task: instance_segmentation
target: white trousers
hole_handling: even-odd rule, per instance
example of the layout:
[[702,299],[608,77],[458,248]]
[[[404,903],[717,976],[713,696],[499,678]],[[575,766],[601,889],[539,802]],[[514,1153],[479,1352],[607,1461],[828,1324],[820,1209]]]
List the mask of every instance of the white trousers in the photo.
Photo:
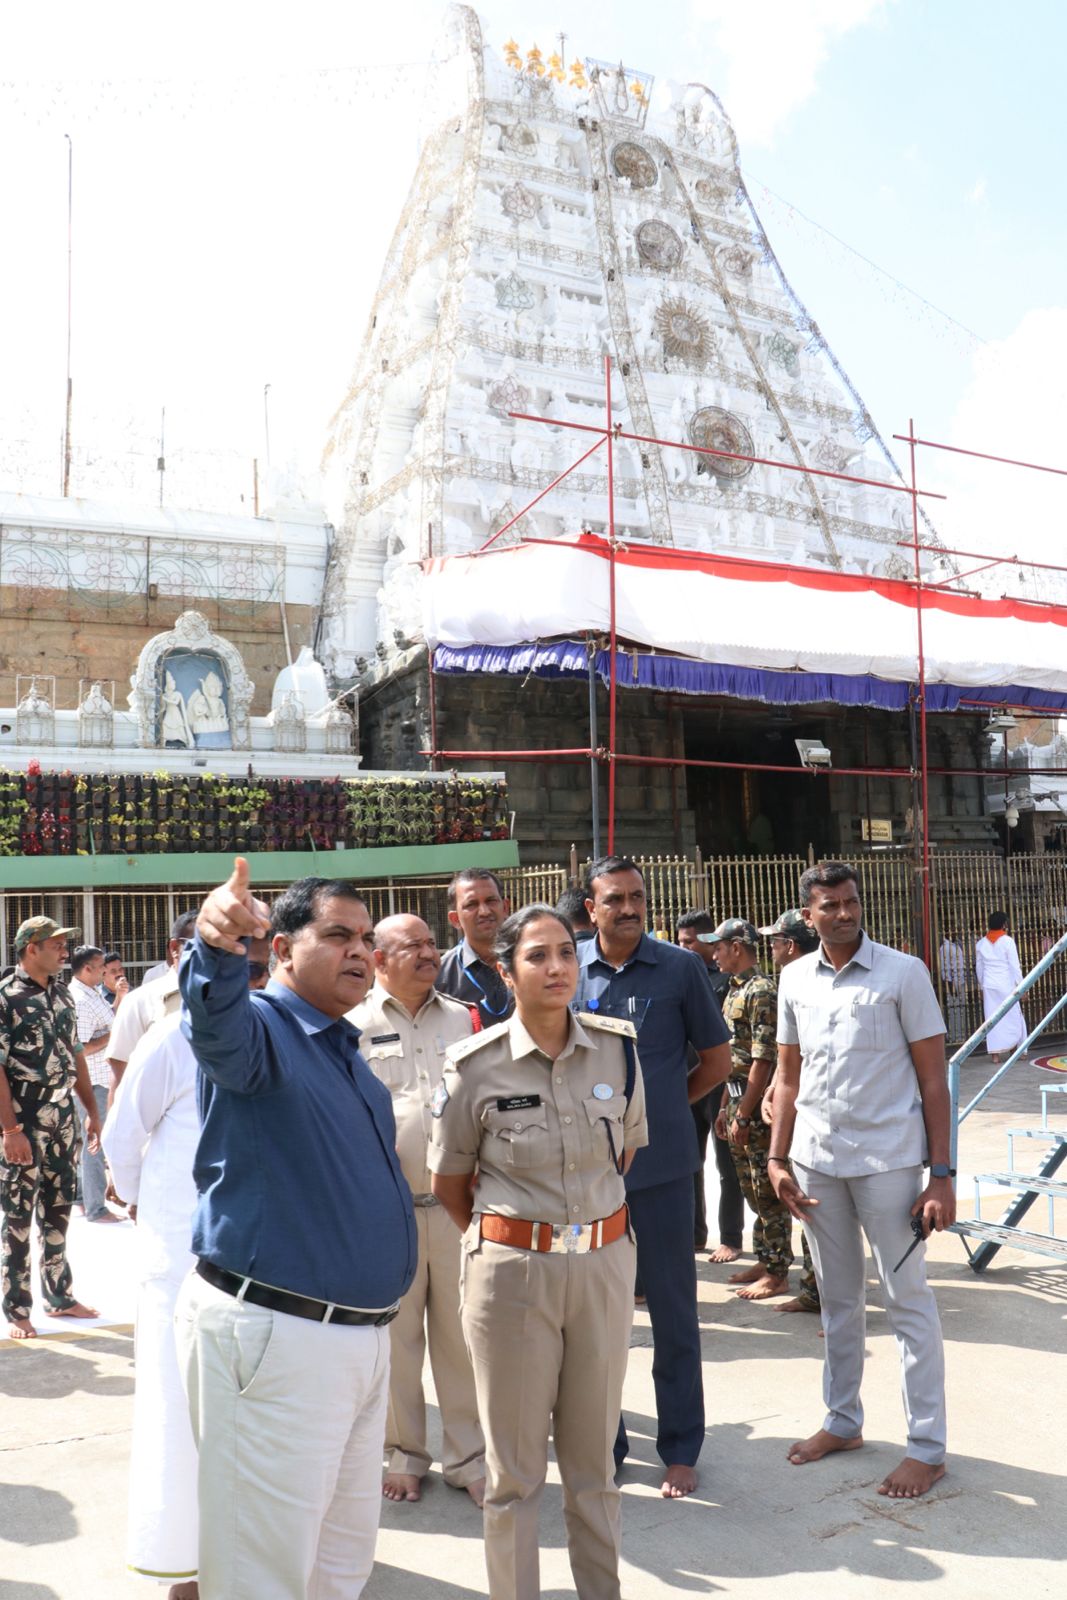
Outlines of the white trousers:
[[389,1330],[384,1328],[322,1324],[242,1303],[191,1274],[181,1289],[176,1311],[176,1343],[198,1448],[199,1576],[201,1600],[357,1600],[371,1571],[381,1503],[381,1465],[389,1376]]
[[907,1456],[928,1464],[941,1464],[946,1450],[945,1380],[942,1332],[935,1298],[926,1281],[925,1247],[920,1245],[897,1272],[893,1270],[914,1239],[910,1226],[910,1210],[922,1188],[922,1167],[912,1167],[843,1180],[797,1165],[797,1178],[805,1192],[820,1203],[807,1214],[805,1224],[818,1284],[825,1337],[824,1398],[827,1408],[825,1430],[844,1438],[852,1437],[862,1432],[863,1412],[860,1396],[866,1337],[865,1256],[862,1234],[866,1234],[884,1293],[886,1315],[900,1354],[903,1399],[908,1431]]

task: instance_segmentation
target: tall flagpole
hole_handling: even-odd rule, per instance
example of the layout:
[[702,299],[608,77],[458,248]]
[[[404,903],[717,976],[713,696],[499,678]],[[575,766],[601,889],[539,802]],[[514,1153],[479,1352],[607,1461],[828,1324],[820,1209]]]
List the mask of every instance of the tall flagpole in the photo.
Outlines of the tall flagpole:
[[71,423],[72,401],[71,351],[72,303],[72,199],[73,147],[70,135],[64,134],[68,144],[68,266],[67,301],[66,402],[63,459],[62,493],[65,498],[69,496],[71,457]]

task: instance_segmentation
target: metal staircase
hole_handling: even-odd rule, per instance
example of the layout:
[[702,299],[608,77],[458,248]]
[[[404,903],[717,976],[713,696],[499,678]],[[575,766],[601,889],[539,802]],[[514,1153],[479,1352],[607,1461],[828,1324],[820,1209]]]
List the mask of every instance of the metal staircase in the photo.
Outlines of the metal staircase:
[[[983,1272],[1002,1245],[1067,1262],[1067,1237],[1056,1234],[1056,1200],[1067,1201],[1067,1182],[1054,1176],[1067,1160],[1067,1123],[1055,1127],[1048,1118],[1060,1105],[1056,1097],[1067,1096],[1067,1084],[1043,1084],[1041,1120],[1039,1127],[1008,1130],[1009,1150],[1008,1171],[974,1174],[975,1218],[955,1222],[952,1230],[962,1236],[972,1270]],[[1022,1056],[1067,1003],[1066,992],[962,1111],[960,1107],[960,1067],[993,1027],[1067,948],[1066,933],[1022,980],[1013,992],[949,1061],[949,1075],[952,1104],[952,1166],[957,1166],[959,1126]],[[1014,1196],[996,1222],[982,1218],[982,1188],[1002,1188]],[[1035,1172],[1020,1171],[1016,1165],[1016,1140],[1028,1141],[1028,1147],[1049,1146]],[[1032,1232],[1020,1226],[1023,1218],[1043,1196],[1047,1204],[1047,1232]],[[968,1240],[979,1241],[973,1250]]]

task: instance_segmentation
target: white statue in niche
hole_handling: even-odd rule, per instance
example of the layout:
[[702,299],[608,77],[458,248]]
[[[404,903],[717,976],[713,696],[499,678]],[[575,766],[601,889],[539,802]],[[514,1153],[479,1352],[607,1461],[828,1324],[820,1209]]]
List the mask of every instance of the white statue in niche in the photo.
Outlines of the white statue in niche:
[[194,735],[229,734],[229,720],[223,696],[223,684],[215,672],[209,672],[199,681],[199,686],[189,698],[187,709],[188,725]]
[[167,671],[161,701],[162,711],[160,729],[160,741],[163,746],[189,748],[193,746],[193,738],[186,712],[185,703],[171,672]]

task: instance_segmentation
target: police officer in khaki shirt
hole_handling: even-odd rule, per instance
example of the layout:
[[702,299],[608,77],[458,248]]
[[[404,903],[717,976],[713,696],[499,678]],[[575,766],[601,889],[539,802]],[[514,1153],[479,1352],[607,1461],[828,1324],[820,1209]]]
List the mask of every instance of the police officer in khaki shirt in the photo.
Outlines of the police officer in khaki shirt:
[[551,1432],[562,1480],[570,1562],[579,1600],[619,1600],[620,1497],[614,1481],[613,1443],[619,1417],[633,1311],[635,1261],[622,1176],[636,1148],[647,1143],[644,1094],[631,1023],[569,1010],[577,982],[577,962],[571,925],[548,907],[532,905],[506,919],[495,944],[501,971],[517,1003],[513,1017],[451,1049],[435,1101],[429,1160],[433,1190],[463,1232],[462,1325],[472,1359],[486,1444],[485,1540],[490,1600],[535,1600],[539,1596],[538,1517]]
[[361,1049],[373,1072],[390,1090],[396,1124],[398,1158],[413,1195],[418,1236],[418,1264],[415,1278],[390,1329],[391,1374],[385,1440],[387,1467],[382,1493],[392,1501],[417,1501],[432,1458],[427,1450],[423,1368],[427,1342],[442,1421],[442,1469],[446,1483],[467,1491],[480,1508],[485,1490],[484,1442],[478,1419],[474,1380],[459,1321],[460,1240],[450,1219],[431,1194],[427,1157],[433,1094],[440,1082],[446,1049],[472,1035],[473,1019],[468,1007],[435,991],[441,958],[427,923],[410,914],[386,917],[375,929],[375,983],[364,1001],[347,1015],[361,1031]]

